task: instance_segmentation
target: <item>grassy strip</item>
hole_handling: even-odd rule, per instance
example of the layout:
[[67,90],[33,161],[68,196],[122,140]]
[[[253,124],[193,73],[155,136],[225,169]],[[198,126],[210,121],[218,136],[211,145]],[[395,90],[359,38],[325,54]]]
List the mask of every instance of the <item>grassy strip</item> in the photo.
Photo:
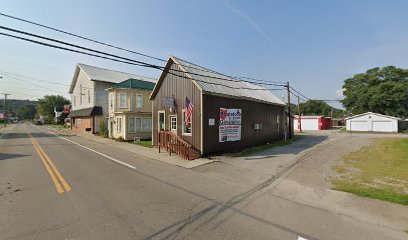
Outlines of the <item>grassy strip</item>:
[[152,145],[152,141],[150,140],[146,140],[148,141],[133,142],[130,143],[145,147],[149,148],[153,148],[154,146]]
[[271,144],[263,145],[250,148],[246,148],[239,152],[234,153],[226,154],[227,156],[236,157],[241,157],[250,155],[254,153],[258,152],[272,148],[280,146],[284,146],[289,144],[302,138],[300,137],[302,136],[296,136],[286,141],[282,140]]
[[361,185],[351,183],[339,182],[340,183],[335,183],[336,189],[342,191],[352,193],[359,196],[372,198],[386,201],[404,205],[408,205],[408,195],[397,193],[391,190],[372,188],[360,186]]
[[377,140],[369,146],[363,148],[359,151],[347,154],[344,158],[344,164],[333,167],[340,176],[332,181],[336,189],[342,191],[349,192],[360,196],[373,198],[400,204],[408,205],[408,194],[405,193],[408,188],[408,138],[383,138]]

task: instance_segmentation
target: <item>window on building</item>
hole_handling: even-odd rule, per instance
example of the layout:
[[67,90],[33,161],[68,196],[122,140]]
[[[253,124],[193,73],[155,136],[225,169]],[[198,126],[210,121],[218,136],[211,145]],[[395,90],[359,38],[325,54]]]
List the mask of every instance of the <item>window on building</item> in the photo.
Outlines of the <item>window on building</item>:
[[135,117],[131,117],[133,118],[129,118],[129,132],[132,133],[148,133],[152,131],[152,127],[151,122],[152,124],[152,119],[150,118],[145,118]]
[[131,117],[133,118],[130,118],[128,119],[129,123],[129,127],[128,132],[130,133],[134,133],[136,132],[135,125],[135,118]]
[[127,108],[126,93],[121,93],[120,96],[120,108]]
[[76,106],[76,96],[73,96],[73,105]]
[[122,130],[122,119],[123,118],[119,117],[118,116],[116,126],[116,130],[117,132],[121,132]]
[[151,118],[142,118],[141,125],[141,132],[147,133],[152,131],[151,128],[151,120],[152,122]]
[[177,133],[177,117],[175,116],[171,116],[170,119],[170,127],[171,131]]
[[88,90],[88,103],[92,102],[91,101],[91,95],[90,97],[91,94],[89,88]]
[[110,104],[110,107],[113,108],[113,93],[110,93],[109,96],[110,101],[109,99]]
[[136,96],[136,108],[140,109],[141,108],[143,107],[143,95],[139,94],[137,95]]
[[184,109],[182,111],[182,131],[183,135],[191,135],[192,133],[191,122],[192,124],[192,117],[191,115],[186,123],[186,113]]
[[82,105],[82,94],[83,96],[82,89],[82,85],[80,85],[80,105]]
[[158,114],[158,127],[159,131],[164,131],[165,129],[165,112],[163,111],[159,111]]
[[280,126],[280,115],[277,115],[277,129],[279,132]]

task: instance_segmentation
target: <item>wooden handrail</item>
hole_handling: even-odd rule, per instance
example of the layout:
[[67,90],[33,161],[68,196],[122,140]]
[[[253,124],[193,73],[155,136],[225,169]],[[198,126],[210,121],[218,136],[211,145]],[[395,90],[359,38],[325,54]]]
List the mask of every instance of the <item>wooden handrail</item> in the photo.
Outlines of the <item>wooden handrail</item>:
[[159,131],[158,133],[158,137],[157,137],[159,153],[160,153],[161,149],[161,147],[165,147],[166,149],[169,153],[170,156],[172,154],[170,153],[175,153],[188,160],[192,160],[197,158],[201,156],[200,155],[199,151],[194,148],[191,144],[187,142],[179,136],[169,131]]

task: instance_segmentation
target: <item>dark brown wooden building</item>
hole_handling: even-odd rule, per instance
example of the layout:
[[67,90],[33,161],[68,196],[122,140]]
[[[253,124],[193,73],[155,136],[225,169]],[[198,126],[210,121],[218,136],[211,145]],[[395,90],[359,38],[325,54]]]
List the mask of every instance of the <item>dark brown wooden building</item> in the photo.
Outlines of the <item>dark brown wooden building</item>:
[[[239,80],[230,77],[174,57],[170,57],[150,97],[153,102],[153,144],[158,145],[159,132],[171,133],[192,146],[201,155],[207,155],[212,153],[234,151],[248,147],[272,142],[282,139],[289,134],[284,102],[263,87]],[[189,108],[192,112],[189,119]],[[192,103],[187,106],[188,102]]]

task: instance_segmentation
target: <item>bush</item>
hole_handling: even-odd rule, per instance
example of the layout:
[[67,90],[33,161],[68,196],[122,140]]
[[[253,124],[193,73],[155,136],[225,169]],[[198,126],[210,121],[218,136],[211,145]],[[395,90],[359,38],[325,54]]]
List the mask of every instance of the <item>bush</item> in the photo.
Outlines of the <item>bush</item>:
[[116,141],[120,142],[124,142],[125,141],[123,137],[119,137],[115,139]]
[[108,128],[107,128],[104,120],[102,120],[99,125],[99,133],[98,131],[99,136],[101,136],[105,138],[107,138],[109,134],[108,132]]

